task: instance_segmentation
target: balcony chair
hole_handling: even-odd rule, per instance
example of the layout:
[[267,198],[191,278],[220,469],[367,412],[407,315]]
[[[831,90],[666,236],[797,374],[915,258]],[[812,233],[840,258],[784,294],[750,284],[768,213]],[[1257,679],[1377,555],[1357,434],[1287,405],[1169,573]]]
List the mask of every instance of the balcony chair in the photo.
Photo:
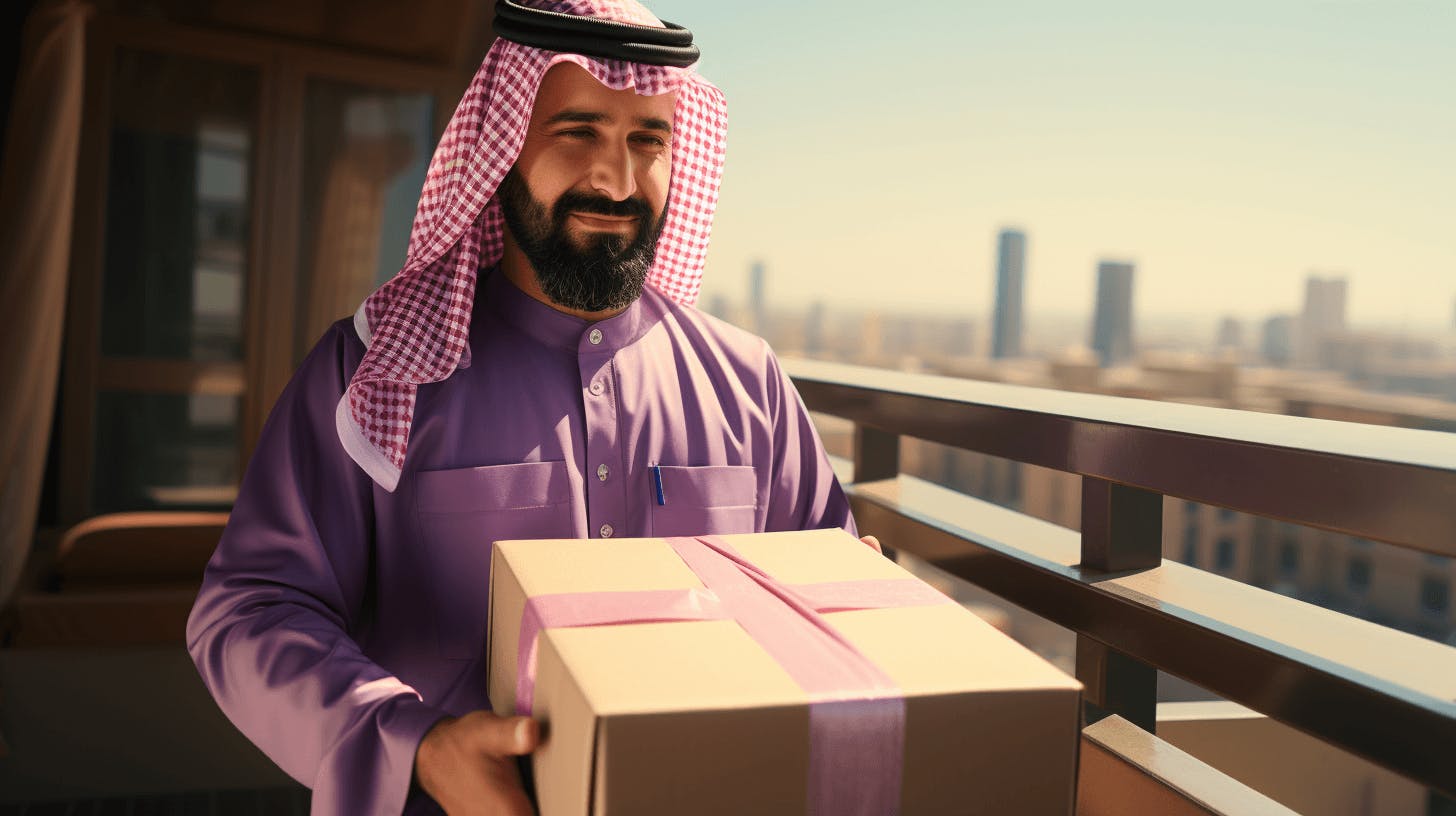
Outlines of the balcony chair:
[[187,615],[198,589],[205,566],[215,547],[228,517],[224,512],[132,512],[102,515],[81,522],[64,533],[53,554],[36,551],[0,634],[0,643],[12,648],[74,646],[151,646],[182,645]]

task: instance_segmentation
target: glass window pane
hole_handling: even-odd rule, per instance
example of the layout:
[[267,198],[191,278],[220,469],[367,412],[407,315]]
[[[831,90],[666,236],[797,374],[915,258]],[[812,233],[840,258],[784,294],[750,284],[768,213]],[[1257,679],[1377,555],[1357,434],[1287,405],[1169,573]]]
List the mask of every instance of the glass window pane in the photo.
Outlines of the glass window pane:
[[240,360],[242,356],[244,300],[250,226],[251,191],[260,78],[253,69],[186,57],[119,49],[113,88],[101,336],[101,355],[202,360]]
[[1299,567],[1299,552],[1297,540],[1287,539],[1281,545],[1279,570],[1282,577],[1292,578],[1298,575]]
[[1236,546],[1234,540],[1228,537],[1222,537],[1217,541],[1215,554],[1216,562],[1216,569],[1221,572],[1231,571],[1236,565]]
[[1357,594],[1362,594],[1370,588],[1372,570],[1371,561],[1367,558],[1362,556],[1350,557],[1347,568],[1347,585],[1350,591]]
[[1449,609],[1450,601],[1450,582],[1444,578],[1426,576],[1422,579],[1420,595],[1422,609],[1431,614],[1443,614]]
[[430,93],[385,90],[317,79],[308,81],[306,95],[299,269],[297,359],[301,359],[331,323],[352,313],[371,291],[398,272],[404,263],[413,217],[434,144],[433,123],[434,100]]
[[93,511],[98,513],[150,509],[225,509],[232,504],[239,476],[238,421],[241,400],[235,396],[203,394],[148,394],[102,390],[98,396],[96,427],[96,468],[93,480]]

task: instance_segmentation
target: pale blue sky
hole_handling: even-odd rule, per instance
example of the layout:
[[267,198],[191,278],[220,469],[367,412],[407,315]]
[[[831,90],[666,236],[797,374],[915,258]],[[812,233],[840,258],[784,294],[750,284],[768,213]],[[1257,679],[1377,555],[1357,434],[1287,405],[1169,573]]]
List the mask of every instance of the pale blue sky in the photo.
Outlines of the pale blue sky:
[[1298,308],[1306,273],[1346,273],[1352,320],[1449,325],[1456,293],[1456,2],[1269,0],[1265,2],[979,2],[857,3],[647,0],[655,13],[691,27],[704,52],[700,71],[726,91],[730,108],[729,158],[704,291],[742,297],[750,258],[768,262],[770,295],[781,304],[823,299],[832,306],[882,305],[986,314],[990,307],[995,232],[1003,225],[1021,225],[1029,235],[1027,309],[1034,314],[1079,314],[1089,310],[1096,262],[1102,257],[1136,261],[1139,315],[1230,314],[1249,319]]

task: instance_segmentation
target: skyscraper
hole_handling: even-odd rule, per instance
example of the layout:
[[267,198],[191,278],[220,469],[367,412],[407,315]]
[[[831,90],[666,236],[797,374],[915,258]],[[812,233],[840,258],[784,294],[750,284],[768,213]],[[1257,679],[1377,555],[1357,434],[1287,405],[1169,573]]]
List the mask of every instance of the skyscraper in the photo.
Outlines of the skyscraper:
[[1133,286],[1134,264],[1125,262],[1101,261],[1098,266],[1096,299],[1091,344],[1103,367],[1130,360],[1133,355]]
[[812,303],[804,320],[804,352],[811,357],[823,353],[825,346],[824,334],[825,312],[825,306],[823,301],[817,300]]
[[1270,316],[1264,323],[1261,344],[1262,356],[1269,364],[1280,367],[1288,365],[1292,360],[1292,352],[1295,321],[1294,316],[1283,314]]
[[766,304],[765,283],[766,271],[764,261],[756,260],[751,263],[749,287],[749,310],[752,323],[751,329],[757,333],[762,334],[766,328]]
[[1004,229],[999,233],[998,242],[996,286],[992,341],[992,358],[1019,357],[1022,352],[1023,292],[1026,239],[1022,231],[1014,229]]
[[1325,278],[1311,274],[1306,280],[1305,298],[1299,326],[1299,339],[1295,349],[1297,360],[1301,366],[1316,366],[1320,365],[1321,347],[1325,339],[1345,329],[1347,290],[1347,280],[1341,277]]
[[1242,350],[1244,342],[1243,324],[1237,319],[1227,315],[1219,323],[1215,344],[1215,348],[1219,350],[1229,349],[1236,351]]

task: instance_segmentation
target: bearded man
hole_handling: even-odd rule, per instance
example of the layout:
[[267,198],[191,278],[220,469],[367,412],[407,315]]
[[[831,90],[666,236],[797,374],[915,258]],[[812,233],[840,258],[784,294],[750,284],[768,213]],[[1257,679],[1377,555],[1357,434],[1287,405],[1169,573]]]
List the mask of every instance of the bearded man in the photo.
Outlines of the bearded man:
[[490,714],[484,660],[491,541],[528,538],[598,538],[716,534],[855,526],[802,402],[764,341],[694,310],[721,172],[726,118],[722,94],[689,68],[698,55],[686,30],[661,23],[633,0],[558,0],[538,10],[500,0],[494,43],[440,142],[427,175],[404,269],[322,337],[271,413],[188,623],[187,646],[205,682],[229,718],[284,770],[313,790],[313,813],[530,813],[514,757],[531,753],[540,737],[534,720]]

